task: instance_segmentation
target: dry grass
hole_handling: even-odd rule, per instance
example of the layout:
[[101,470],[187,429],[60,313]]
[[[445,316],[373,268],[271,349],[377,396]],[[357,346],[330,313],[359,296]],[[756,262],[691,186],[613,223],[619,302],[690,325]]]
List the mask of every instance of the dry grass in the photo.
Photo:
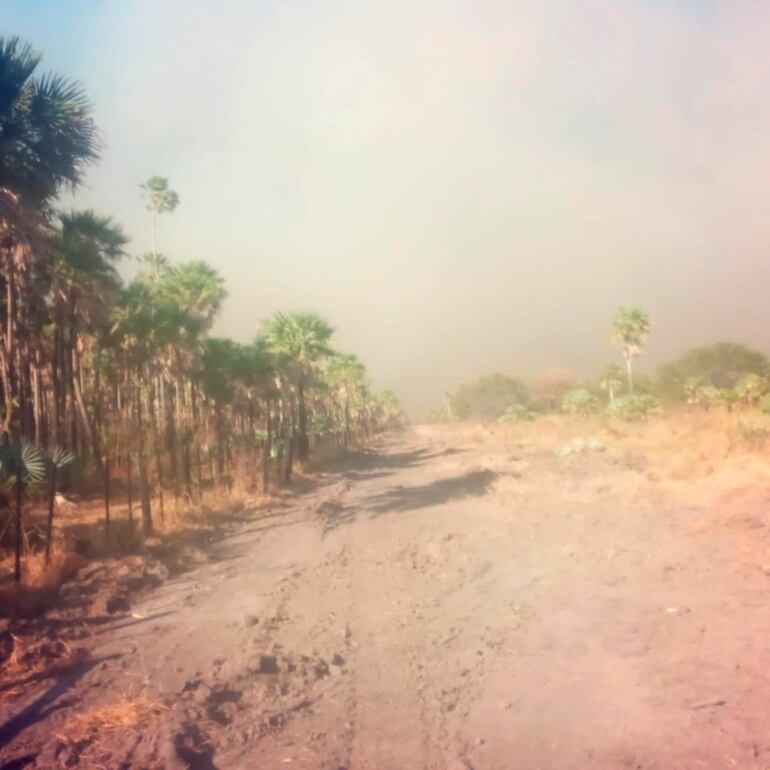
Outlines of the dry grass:
[[85,560],[72,551],[65,548],[64,544],[58,543],[51,549],[50,561],[46,565],[44,552],[33,553],[27,556],[24,562],[23,585],[40,589],[46,589],[58,592],[63,582],[73,577],[81,567],[85,565]]
[[56,736],[70,751],[67,766],[87,767],[93,770],[107,770],[113,766],[114,745],[128,735],[132,736],[144,730],[148,730],[170,708],[161,701],[151,700],[143,695],[127,697],[119,702],[93,708],[83,713],[74,715],[65,724],[61,733]]
[[62,639],[53,640],[10,633],[6,637],[6,656],[0,667],[0,678],[12,684],[3,689],[3,697],[9,699],[24,694],[28,682],[32,680],[41,680],[58,676],[82,664],[89,655],[83,647],[72,646]]
[[[603,494],[634,495],[644,483],[657,485],[682,503],[695,505],[707,499],[718,504],[724,501],[759,501],[770,484],[770,454],[745,439],[742,422],[760,417],[739,410],[732,414],[719,410],[709,412],[681,410],[651,417],[648,421],[632,423],[610,420],[605,417],[575,418],[559,415],[542,416],[531,422],[504,424],[461,423],[433,426],[419,426],[418,430],[427,435],[434,435],[455,447],[470,446],[489,447],[488,467],[496,470],[501,459],[514,461],[516,456],[536,454],[555,455],[560,447],[576,439],[595,440],[605,447],[607,456],[616,461],[610,478],[602,479]],[[504,480],[498,485],[500,493],[518,501],[528,496],[526,463],[513,466],[524,474],[516,483]],[[598,491],[590,485],[598,482],[585,478],[585,489],[575,489],[576,493],[589,495]],[[561,471],[551,481],[560,485],[564,480]],[[461,464],[462,455],[446,460]],[[590,462],[590,456],[580,462]]]
[[159,700],[150,700],[145,694],[133,697],[128,697],[120,702],[94,708],[83,713],[74,715],[69,719],[64,728],[64,733],[69,741],[74,742],[98,735],[104,735],[113,732],[147,727],[165,712],[169,711],[169,707]]
[[[60,542],[52,548],[50,562],[46,564],[44,552],[40,551],[29,554],[24,558],[21,584],[7,583],[0,588],[0,616],[17,617],[33,617],[52,605],[56,601],[63,583],[74,576],[85,563],[84,559],[72,551],[66,549]],[[10,571],[12,567],[12,558],[7,558],[3,566]]]

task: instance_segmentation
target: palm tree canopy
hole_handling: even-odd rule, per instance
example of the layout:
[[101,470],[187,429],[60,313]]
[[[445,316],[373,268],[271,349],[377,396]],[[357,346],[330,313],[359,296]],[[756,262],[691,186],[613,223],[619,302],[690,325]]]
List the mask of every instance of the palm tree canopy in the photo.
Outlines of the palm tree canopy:
[[365,368],[359,357],[354,354],[336,353],[329,358],[325,368],[324,374],[325,378],[331,385],[342,386],[362,378],[365,376]]
[[192,261],[168,268],[163,274],[160,283],[160,291],[206,321],[207,325],[212,323],[227,296],[223,278],[216,270],[203,261]]
[[600,382],[603,388],[607,388],[611,385],[615,386],[622,383],[623,379],[623,373],[621,367],[615,363],[608,363],[602,371],[600,378]]
[[620,344],[624,349],[624,353],[628,355],[638,355],[639,350],[643,345],[650,330],[650,320],[647,312],[638,307],[621,307],[616,314],[613,321],[612,340]]
[[235,380],[243,363],[242,352],[242,346],[232,340],[225,338],[209,338],[204,341],[202,361],[201,384],[206,394],[215,401],[220,402],[230,399],[234,391]]
[[125,255],[123,247],[129,242],[120,226],[114,223],[110,217],[99,216],[91,209],[60,214],[61,227],[55,236],[52,251],[54,270],[67,284],[79,283],[92,285],[97,284],[116,289],[121,282],[114,264]]
[[87,164],[98,158],[99,140],[91,115],[91,107],[80,85],[57,75],[33,76],[41,60],[40,55],[17,37],[0,38],[0,187],[17,195],[25,206],[43,207],[57,195],[63,185],[78,186]]
[[155,214],[160,214],[173,212],[179,203],[179,196],[169,185],[169,181],[165,177],[153,176],[145,183],[141,185],[142,194],[146,202],[147,210]]
[[298,367],[303,374],[322,358],[332,354],[330,343],[334,330],[328,322],[318,314],[310,312],[296,312],[282,313],[278,312],[273,318],[262,323],[262,336],[269,350],[284,364],[293,367]]

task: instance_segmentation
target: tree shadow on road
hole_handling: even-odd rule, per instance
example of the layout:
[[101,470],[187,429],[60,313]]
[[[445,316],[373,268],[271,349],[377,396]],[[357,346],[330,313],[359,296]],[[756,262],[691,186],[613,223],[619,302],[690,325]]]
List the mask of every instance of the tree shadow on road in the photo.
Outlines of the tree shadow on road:
[[360,474],[365,472],[384,471],[394,471],[421,464],[436,456],[436,453],[429,452],[426,448],[422,447],[402,452],[394,453],[387,453],[376,450],[368,449],[357,450],[349,453],[345,460],[344,471]]
[[490,470],[470,471],[459,476],[437,480],[427,484],[413,487],[395,487],[374,496],[361,504],[343,504],[340,500],[328,501],[319,507],[319,513],[325,518],[325,533],[344,525],[352,523],[361,515],[373,518],[389,514],[413,511],[471,497],[481,497],[500,474]]
[[424,485],[413,487],[397,487],[375,496],[365,510],[370,511],[373,517],[393,513],[400,513],[443,504],[455,500],[483,495],[498,476],[496,472],[489,470],[479,470],[466,473],[458,476],[437,480]]
[[53,712],[70,705],[70,701],[61,698],[66,692],[74,690],[79,680],[94,667],[108,661],[117,659],[120,655],[115,654],[90,660],[78,668],[63,675],[34,700],[0,726],[0,746],[8,745],[22,730],[46,718]]

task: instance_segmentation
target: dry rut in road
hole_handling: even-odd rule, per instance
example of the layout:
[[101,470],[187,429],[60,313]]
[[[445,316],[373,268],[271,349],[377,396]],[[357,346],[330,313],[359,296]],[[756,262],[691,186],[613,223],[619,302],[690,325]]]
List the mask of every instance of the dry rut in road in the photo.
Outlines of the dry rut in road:
[[[449,431],[425,428],[388,438],[377,449],[354,453],[290,508],[253,520],[215,546],[213,563],[166,583],[134,608],[134,616],[102,634],[94,651],[97,661],[39,708],[33,704],[45,693],[30,692],[26,722],[3,709],[6,724],[4,757],[29,757],[12,767],[230,768],[476,768],[767,768],[770,764],[765,687],[770,661],[765,573],[735,554],[766,547],[764,529],[695,534],[690,523],[716,515],[706,506],[682,505],[624,455],[609,450],[561,458],[553,451],[490,436],[483,443]],[[94,733],[79,742],[66,738],[73,718],[139,699],[148,709],[135,728]]]

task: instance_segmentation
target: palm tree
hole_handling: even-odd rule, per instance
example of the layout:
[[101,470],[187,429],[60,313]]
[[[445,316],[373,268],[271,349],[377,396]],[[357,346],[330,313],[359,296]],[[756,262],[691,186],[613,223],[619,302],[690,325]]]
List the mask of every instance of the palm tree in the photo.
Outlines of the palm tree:
[[614,363],[608,363],[603,370],[600,379],[600,387],[608,393],[608,398],[610,404],[614,401],[616,390],[622,385],[623,375],[620,366]]
[[343,446],[347,449],[351,440],[351,399],[357,387],[365,378],[365,366],[355,354],[349,354],[338,353],[328,359],[325,369],[325,378],[341,402],[340,406]]
[[19,196],[24,207],[41,208],[55,198],[63,185],[75,187],[80,183],[86,165],[98,158],[99,142],[91,116],[91,107],[80,85],[56,74],[33,77],[42,56],[17,37],[0,37],[0,188]]
[[48,498],[48,515],[46,533],[45,558],[45,564],[49,563],[53,534],[53,527],[58,471],[69,465],[75,461],[75,456],[70,452],[59,447],[55,447],[51,453],[49,458],[50,464],[50,478]]
[[277,358],[280,366],[284,367],[289,378],[296,387],[298,407],[298,443],[297,450],[298,458],[302,461],[307,459],[309,452],[305,391],[308,380],[320,360],[332,353],[330,341],[334,331],[328,322],[318,314],[310,312],[279,313],[263,324],[262,332],[268,348]]
[[[78,414],[84,431],[92,448],[97,465],[102,465],[98,437],[95,432],[81,390],[81,360],[82,338],[85,334],[94,339],[97,345],[109,318],[110,308],[121,285],[115,264],[125,253],[123,249],[128,241],[121,228],[108,217],[100,216],[90,210],[60,214],[60,227],[54,236],[51,252],[51,279],[53,306],[53,364],[52,368],[54,415],[53,424],[54,444],[60,441],[61,421],[67,395]],[[69,388],[62,388],[62,382],[66,378]],[[93,358],[100,358],[97,350]]]
[[146,203],[147,210],[152,213],[152,253],[157,256],[157,216],[167,213],[173,213],[179,203],[179,195],[169,187],[168,178],[153,176],[141,185],[142,195]]
[[216,459],[217,481],[220,484],[224,474],[226,447],[224,412],[225,404],[232,400],[241,354],[241,345],[227,338],[210,338],[205,340],[203,349],[201,382],[204,392],[213,401],[214,413],[214,426],[216,445]]
[[632,360],[638,357],[649,333],[651,324],[648,314],[642,309],[638,307],[621,307],[617,312],[613,321],[613,326],[611,336],[612,341],[620,345],[626,366],[629,393],[633,394]]
[[21,558],[23,535],[23,516],[22,507],[24,490],[31,484],[42,480],[45,475],[45,468],[43,455],[36,446],[24,440],[13,442],[9,440],[8,434],[4,434],[0,447],[0,469],[5,481],[10,482],[15,494],[14,582],[19,583],[21,579]]
[[[28,380],[34,368],[31,363],[40,340],[33,325],[35,315],[40,309],[40,292],[31,273],[33,268],[44,263],[47,224],[50,218],[50,205],[64,186],[77,187],[87,165],[98,157],[99,144],[88,101],[79,85],[59,75],[34,76],[42,57],[27,44],[14,37],[0,39],[0,295],[4,300],[0,321],[0,374],[2,378],[7,427],[16,435],[30,431],[24,404],[29,402],[33,387]],[[21,426],[16,421],[16,404],[21,404]]]

